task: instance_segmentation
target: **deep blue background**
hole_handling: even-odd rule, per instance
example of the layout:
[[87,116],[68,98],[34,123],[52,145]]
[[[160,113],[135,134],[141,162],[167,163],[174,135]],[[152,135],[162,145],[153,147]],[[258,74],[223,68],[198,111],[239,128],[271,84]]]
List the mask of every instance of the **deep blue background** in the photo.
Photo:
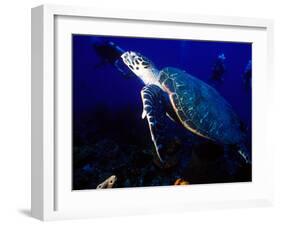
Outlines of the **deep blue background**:
[[[251,58],[251,43],[245,43],[181,40],[172,40],[141,38],[105,37],[98,37],[98,38],[112,41],[121,47],[125,50],[131,50],[139,52],[154,62],[156,66],[160,69],[167,66],[177,67],[186,71],[192,75],[210,84],[211,69],[218,55],[224,53],[226,57],[225,65],[226,71],[223,84],[219,85],[214,85],[219,92],[233,107],[242,120],[250,127],[251,125],[251,92],[246,91],[241,77],[246,65]],[[117,111],[125,107],[141,109],[140,89],[142,88],[142,83],[137,79],[124,79],[116,69],[112,65],[106,64],[99,66],[101,60],[92,47],[93,41],[94,43],[97,37],[81,35],[73,35],[73,96],[74,112],[79,114],[87,111],[100,104],[105,105],[112,111]]]

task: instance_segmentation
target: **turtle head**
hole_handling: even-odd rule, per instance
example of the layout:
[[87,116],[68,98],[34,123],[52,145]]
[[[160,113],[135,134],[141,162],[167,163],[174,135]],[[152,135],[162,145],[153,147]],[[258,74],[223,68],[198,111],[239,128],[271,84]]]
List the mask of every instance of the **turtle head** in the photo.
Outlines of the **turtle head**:
[[145,84],[153,84],[157,83],[158,71],[155,67],[153,63],[147,58],[143,56],[139,53],[131,51],[127,51],[121,55],[123,61],[135,75],[139,77]]

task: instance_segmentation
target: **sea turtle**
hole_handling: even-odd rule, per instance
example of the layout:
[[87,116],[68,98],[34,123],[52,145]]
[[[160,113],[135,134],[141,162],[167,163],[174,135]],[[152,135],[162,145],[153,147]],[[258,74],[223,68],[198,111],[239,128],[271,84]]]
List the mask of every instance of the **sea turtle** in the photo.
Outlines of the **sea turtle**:
[[131,51],[127,51],[121,55],[124,63],[129,67],[131,71],[143,81],[144,85],[141,91],[141,95],[143,104],[143,112],[142,117],[147,119],[150,130],[152,140],[154,144],[159,161],[163,163],[166,161],[162,156],[162,153],[165,149],[167,144],[165,138],[166,131],[165,130],[165,121],[168,115],[174,121],[179,123],[185,128],[193,133],[210,140],[228,147],[232,146],[232,148],[225,148],[225,150],[231,150],[235,149],[235,153],[239,153],[237,156],[247,163],[250,163],[250,154],[244,145],[245,139],[245,132],[240,120],[229,103],[212,87],[200,80],[184,71],[173,67],[166,67],[161,70],[157,69],[153,62],[139,53]]

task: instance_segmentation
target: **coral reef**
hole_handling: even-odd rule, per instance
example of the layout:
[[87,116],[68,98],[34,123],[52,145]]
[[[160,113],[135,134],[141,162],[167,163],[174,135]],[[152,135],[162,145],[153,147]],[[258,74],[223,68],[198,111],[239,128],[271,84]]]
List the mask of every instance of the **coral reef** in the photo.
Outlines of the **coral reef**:
[[136,145],[118,144],[110,139],[103,139],[97,142],[92,147],[88,146],[75,147],[73,151],[73,162],[74,166],[73,175],[74,176],[73,185],[73,190],[86,189],[94,189],[98,187],[105,178],[110,178],[114,174],[119,179],[114,182],[114,188],[131,187],[175,185],[177,180],[180,179],[176,184],[193,184],[214,183],[243,181],[247,181],[251,174],[251,167],[246,166],[238,168],[235,175],[229,175],[227,172],[227,163],[223,156],[223,148],[209,142],[203,142],[199,138],[191,136],[192,144],[188,141],[178,154],[176,164],[169,168],[162,168],[157,165],[152,143],[146,148],[142,148]]

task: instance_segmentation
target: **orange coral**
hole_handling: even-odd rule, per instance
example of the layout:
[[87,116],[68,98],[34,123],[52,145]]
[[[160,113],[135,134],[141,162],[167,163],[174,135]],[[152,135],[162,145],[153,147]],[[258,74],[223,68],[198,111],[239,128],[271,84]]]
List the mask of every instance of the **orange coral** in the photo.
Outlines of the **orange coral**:
[[189,183],[189,182],[181,178],[179,179],[177,179],[174,184],[175,185],[188,185]]

